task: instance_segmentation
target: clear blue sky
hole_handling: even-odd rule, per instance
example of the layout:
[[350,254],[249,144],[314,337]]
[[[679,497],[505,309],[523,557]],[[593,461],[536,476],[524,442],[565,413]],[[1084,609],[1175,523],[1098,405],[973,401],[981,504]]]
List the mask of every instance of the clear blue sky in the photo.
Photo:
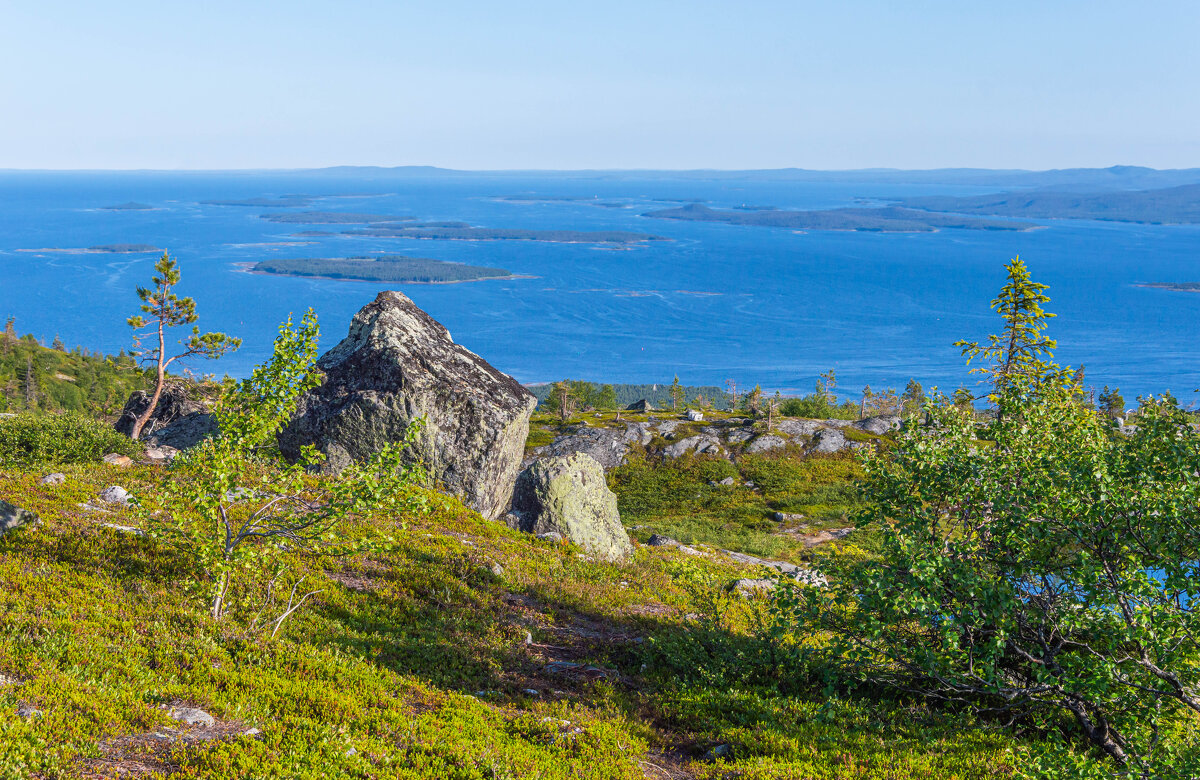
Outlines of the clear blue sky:
[[994,167],[1038,168],[1124,164],[1175,167],[1200,166],[1200,2],[1041,0],[1037,2],[685,0],[506,2],[368,2],[144,1],[78,2],[0,0],[0,168],[245,168],[424,164],[473,169],[525,168]]

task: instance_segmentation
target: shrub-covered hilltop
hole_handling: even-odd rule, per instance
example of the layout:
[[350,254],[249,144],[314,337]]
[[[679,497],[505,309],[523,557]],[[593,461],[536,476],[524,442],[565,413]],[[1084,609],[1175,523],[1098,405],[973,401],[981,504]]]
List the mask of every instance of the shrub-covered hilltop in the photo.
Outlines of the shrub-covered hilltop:
[[[0,420],[0,777],[408,778],[1181,778],[1197,774],[1198,656],[1193,600],[1200,500],[1200,433],[1169,396],[1143,399],[1128,417],[1116,390],[1093,401],[1075,373],[1050,362],[1043,291],[1016,261],[996,305],[1004,326],[995,338],[961,346],[989,382],[986,398],[902,397],[896,411],[858,418],[832,399],[830,374],[801,407],[843,410],[819,419],[782,414],[783,403],[753,388],[724,411],[698,401],[669,410],[602,410],[580,384],[560,383],[530,420],[529,393],[460,348],[419,341],[437,325],[401,295],[383,292],[315,371],[318,326],[312,314],[282,327],[271,359],[212,405],[212,436],[174,456],[125,438],[129,460],[99,454],[112,443],[100,425],[48,427],[32,453],[15,433],[34,413]],[[529,517],[475,511],[487,491],[464,488],[459,464],[477,456],[520,465],[512,511],[571,518],[557,533],[527,528]],[[446,368],[486,382],[491,411],[470,423],[480,437],[521,430],[525,448],[480,453],[447,434],[479,405],[478,386],[414,386]],[[599,556],[588,526],[612,509],[634,542],[626,555]],[[411,372],[411,350],[443,355],[378,395],[362,392],[385,365]],[[562,462],[602,476],[600,487],[552,480],[542,493],[533,477]],[[428,406],[420,417],[388,417],[427,391],[456,413]],[[400,433],[351,459],[345,455],[388,426]],[[371,432],[355,423],[354,403],[377,404]],[[353,410],[339,428],[331,403]],[[158,280],[179,280],[166,257]]]

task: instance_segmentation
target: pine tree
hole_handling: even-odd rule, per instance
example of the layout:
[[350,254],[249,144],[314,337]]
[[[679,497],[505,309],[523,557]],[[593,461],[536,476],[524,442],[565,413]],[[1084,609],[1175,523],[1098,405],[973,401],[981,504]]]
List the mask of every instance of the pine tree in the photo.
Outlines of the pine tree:
[[925,394],[922,385],[914,379],[910,379],[901,398],[902,408],[902,412],[906,415],[917,415],[921,410],[925,401]]
[[26,368],[24,384],[25,405],[27,409],[34,409],[37,403],[39,396],[39,390],[31,356],[27,356],[26,361]]
[[858,418],[863,419],[867,416],[868,407],[872,399],[874,394],[869,384],[864,387],[862,394],[862,399],[860,403],[860,414]]
[[67,351],[65,343],[63,342],[58,334],[56,334],[53,342],[51,348],[57,351],[65,353]]
[[[194,357],[216,359],[240,347],[241,339],[214,332],[201,334],[198,327],[193,325],[191,337],[185,342],[181,342],[184,351],[172,356],[167,356],[166,329],[195,323],[198,318],[193,298],[180,298],[173,291],[181,277],[177,262],[166,251],[154,267],[158,275],[152,278],[153,288],[137,287],[137,293],[142,302],[141,311],[150,315],[148,320],[139,314],[126,320],[135,331],[133,354],[144,364],[154,365],[156,372],[155,388],[145,412],[135,421],[130,438],[139,439],[142,430],[154,412],[166,381],[166,370],[174,361]],[[157,346],[143,348],[142,341],[146,338],[156,338]]]
[[1098,398],[1099,406],[1099,410],[1109,417],[1115,419],[1124,415],[1125,409],[1125,402],[1118,388],[1109,389],[1106,384]]
[[684,396],[684,389],[680,382],[678,375],[675,375],[669,390],[672,401],[672,407],[673,411],[677,410],[679,404],[682,403]]

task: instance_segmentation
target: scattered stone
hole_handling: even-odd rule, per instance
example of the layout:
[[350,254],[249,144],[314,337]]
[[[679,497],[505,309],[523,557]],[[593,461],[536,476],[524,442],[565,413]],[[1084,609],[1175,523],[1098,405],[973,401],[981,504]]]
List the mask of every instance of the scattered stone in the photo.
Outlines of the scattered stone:
[[298,458],[304,445],[314,444],[326,457],[321,470],[334,473],[404,439],[410,423],[419,417],[425,420],[407,457],[422,462],[429,477],[491,520],[507,511],[527,439],[529,418],[538,400],[527,389],[454,341],[447,330],[400,292],[384,291],[354,316],[348,336],[321,357],[317,365],[325,375],[322,384],[302,397],[296,414],[278,438],[281,450],[287,457]]
[[892,431],[899,430],[901,426],[901,418],[896,415],[879,415],[866,418],[855,423],[854,427],[866,432],[876,435],[883,435]]
[[344,753],[344,757],[351,757],[357,754],[357,750],[355,748],[351,747]]
[[752,488],[750,489],[756,488],[756,484],[752,481],[747,481],[744,483],[747,488]]
[[718,438],[703,434],[685,438],[666,447],[663,451],[664,456],[670,458],[678,458],[690,453],[699,454],[709,454],[723,456],[727,453]]
[[189,725],[199,725],[208,728],[215,726],[215,718],[208,713],[198,708],[186,706],[178,705],[169,708],[167,712],[168,716],[173,719]]
[[721,758],[733,758],[733,747],[727,744],[721,744],[715,746],[705,753],[701,760],[708,762],[714,762]]
[[537,689],[528,688],[523,691],[526,695],[534,697],[542,695]]
[[675,420],[662,422],[657,428],[659,434],[669,438],[674,435],[675,430],[682,424],[681,421]]
[[109,523],[99,523],[99,526],[138,536],[145,536],[146,531],[135,527]]
[[109,453],[102,457],[103,462],[110,465],[122,468],[130,466],[133,462],[130,457],[116,453]]
[[121,486],[116,485],[107,487],[100,492],[98,498],[106,504],[113,504],[123,506],[129,506],[131,499],[130,494]]
[[686,411],[686,416],[689,421],[699,422],[704,420],[704,416],[702,412],[695,410],[689,410]]
[[524,642],[526,645],[530,645],[534,644],[532,635],[530,631],[526,630],[524,633]]
[[63,484],[66,478],[64,473],[52,473],[43,477],[40,481],[40,485],[56,485]]
[[261,735],[262,731],[257,728],[249,728],[241,734],[244,736],[255,738]]
[[841,539],[853,532],[856,528],[851,527],[847,528],[831,529],[816,532],[803,538],[803,542],[806,547],[813,547],[833,541]]
[[28,720],[44,718],[44,713],[42,710],[35,708],[30,705],[22,705],[18,707],[17,712],[18,717]]
[[742,444],[748,441],[754,437],[754,431],[749,428],[740,428],[729,433],[726,440],[731,444]]
[[632,553],[632,545],[620,521],[616,496],[609,488],[601,465],[588,455],[578,453],[573,455],[539,460],[518,476],[513,496],[513,512],[519,520],[518,529],[531,534],[559,533],[591,554],[609,561],[621,560]]
[[560,542],[564,540],[564,536],[560,533],[556,531],[550,531],[537,534],[536,536],[539,540]]
[[745,452],[755,454],[774,451],[786,447],[788,441],[782,437],[770,434],[766,434],[758,437],[745,448]]
[[766,593],[772,590],[776,587],[775,581],[770,579],[751,579],[740,579],[733,583],[732,590],[743,598],[752,598]]
[[653,411],[655,408],[647,399],[642,399],[631,404],[626,407],[626,411],[645,412]]
[[0,499],[0,535],[16,528],[34,524],[40,519],[37,514]]
[[145,457],[149,460],[159,462],[167,462],[171,461],[179,454],[179,450],[171,446],[164,445],[162,446],[148,448],[145,452]]
[[799,521],[805,519],[805,515],[800,513],[793,513],[775,512],[772,517],[777,522],[786,522]]
[[805,419],[783,419],[776,423],[775,428],[780,432],[794,438],[812,436],[818,430],[824,427],[821,421]]
[[850,442],[839,429],[820,429],[814,436],[807,451],[817,453],[833,453],[842,451],[849,448]]
[[731,486],[735,485],[735,479],[732,477],[726,477],[718,482],[719,485],[726,486]]
[[675,539],[657,534],[652,534],[647,541],[647,545],[652,546],[658,546],[679,547],[680,543]]
[[498,563],[493,563],[491,567],[491,571],[493,575],[499,578],[503,577],[505,571],[503,567]]

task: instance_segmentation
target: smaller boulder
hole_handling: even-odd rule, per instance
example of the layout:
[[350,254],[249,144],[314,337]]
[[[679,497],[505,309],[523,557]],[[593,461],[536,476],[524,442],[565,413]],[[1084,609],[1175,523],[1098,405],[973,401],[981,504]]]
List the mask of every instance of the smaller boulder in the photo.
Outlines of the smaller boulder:
[[647,545],[652,546],[658,546],[677,547],[681,544],[676,540],[672,538],[657,534],[652,534],[647,541]]
[[116,453],[109,453],[102,457],[103,462],[116,467],[123,468],[130,466],[133,462],[130,457]]
[[726,455],[726,451],[717,437],[705,435],[698,435],[682,439],[670,445],[663,450],[663,455],[669,458],[678,458],[690,453],[699,454],[708,454],[722,456]]
[[518,476],[514,492],[513,509],[520,530],[541,537],[548,534],[559,534],[599,558],[614,561],[627,557],[632,551],[632,545],[620,521],[615,494],[609,489],[601,465],[593,458],[581,452],[570,455],[547,458],[536,462]]
[[39,519],[38,515],[34,513],[3,500],[0,500],[0,535],[16,528],[36,523]]
[[107,487],[99,493],[99,499],[105,503],[126,506],[130,504],[131,497],[124,487],[114,485]]
[[642,399],[627,406],[625,410],[639,412],[647,412],[652,411],[656,408],[646,399]]
[[702,412],[692,409],[686,411],[686,416],[689,421],[695,422],[699,422],[704,420],[704,416]]
[[866,418],[855,423],[854,427],[866,432],[876,435],[882,435],[897,430],[901,427],[901,418],[896,415],[879,415]]
[[173,706],[167,712],[168,716],[177,721],[190,725],[196,725],[208,728],[215,727],[215,718],[210,714],[198,708],[186,706]]
[[726,477],[725,479],[719,480],[717,484],[724,486],[735,486],[735,481],[734,477]]
[[754,454],[768,452],[784,448],[787,444],[787,440],[779,436],[769,434],[765,434],[757,438],[753,441],[745,448],[745,453]]
[[40,484],[45,485],[56,485],[63,484],[66,478],[64,473],[52,473],[45,476],[40,480]]
[[808,450],[812,453],[822,453],[826,454],[838,452],[849,449],[851,442],[839,429],[827,428],[819,430],[814,436]]

